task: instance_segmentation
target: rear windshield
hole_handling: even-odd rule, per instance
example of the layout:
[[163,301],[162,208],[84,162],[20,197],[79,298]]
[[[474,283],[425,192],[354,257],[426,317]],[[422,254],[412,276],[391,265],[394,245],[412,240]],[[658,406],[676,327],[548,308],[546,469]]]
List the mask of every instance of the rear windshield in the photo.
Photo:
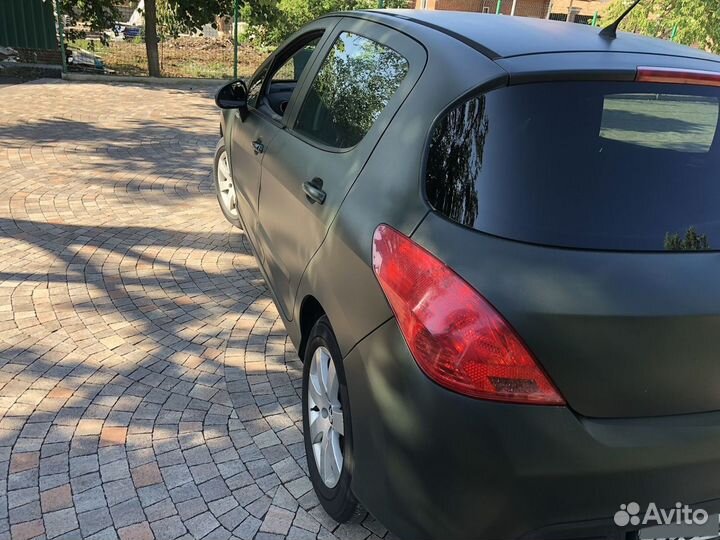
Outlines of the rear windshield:
[[629,250],[703,250],[720,248],[720,143],[717,138],[720,93],[717,88],[676,85],[608,82],[557,82],[512,86],[474,97],[449,111],[437,124],[432,135],[427,164],[426,195],[433,208],[455,222],[498,236],[539,244],[594,249]]

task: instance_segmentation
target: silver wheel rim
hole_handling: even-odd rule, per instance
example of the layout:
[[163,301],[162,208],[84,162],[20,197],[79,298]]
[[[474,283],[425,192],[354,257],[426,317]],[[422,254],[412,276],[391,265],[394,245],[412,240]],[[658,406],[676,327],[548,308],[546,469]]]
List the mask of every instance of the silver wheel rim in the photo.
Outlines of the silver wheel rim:
[[342,406],[340,399],[340,387],[334,362],[328,349],[322,346],[316,349],[311,360],[308,385],[308,394],[307,413],[309,421],[309,435],[316,466],[323,483],[329,488],[335,487],[339,481],[344,459],[342,446],[342,439],[344,435],[344,422]]
[[236,198],[227,157],[227,152],[223,151],[218,163],[217,183],[220,196],[223,206],[232,216],[237,216],[237,211]]

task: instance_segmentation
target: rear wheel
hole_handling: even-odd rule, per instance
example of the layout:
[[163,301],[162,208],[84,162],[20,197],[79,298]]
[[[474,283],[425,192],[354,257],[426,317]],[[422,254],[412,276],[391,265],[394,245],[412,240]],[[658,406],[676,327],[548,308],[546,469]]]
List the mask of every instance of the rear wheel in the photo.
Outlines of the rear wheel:
[[241,228],[240,220],[237,208],[237,201],[227,153],[225,149],[224,139],[221,138],[216,146],[213,171],[216,193],[219,204],[224,216],[230,223],[236,227]]
[[337,522],[360,521],[366,514],[351,491],[352,463],[352,439],[348,395],[339,347],[327,317],[323,316],[317,322],[311,331],[305,353],[302,390],[304,439],[310,478],[317,496],[326,512]]

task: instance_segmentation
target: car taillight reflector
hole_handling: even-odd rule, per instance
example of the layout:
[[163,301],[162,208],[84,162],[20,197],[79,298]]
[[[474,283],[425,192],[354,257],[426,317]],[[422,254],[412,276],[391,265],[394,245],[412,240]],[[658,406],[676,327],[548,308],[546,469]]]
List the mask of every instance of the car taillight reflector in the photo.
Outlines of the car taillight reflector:
[[417,363],[427,376],[444,387],[468,396],[485,399],[529,404],[560,405],[565,403],[558,391],[507,322],[481,295],[441,261],[407,237],[387,225],[380,225],[374,233],[372,257],[374,271],[395,315],[402,333]]
[[674,68],[644,67],[638,67],[635,80],[639,82],[660,83],[681,84],[709,86],[720,86],[720,72],[715,72]]

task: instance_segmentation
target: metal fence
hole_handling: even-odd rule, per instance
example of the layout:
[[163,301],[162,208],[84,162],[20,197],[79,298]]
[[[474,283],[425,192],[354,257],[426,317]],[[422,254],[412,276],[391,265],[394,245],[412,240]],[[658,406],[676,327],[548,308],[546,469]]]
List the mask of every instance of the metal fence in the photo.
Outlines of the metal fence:
[[[597,25],[599,21],[598,15],[592,15],[570,14],[570,22],[587,25],[592,24]],[[555,12],[550,13],[549,20],[568,21],[569,14],[565,13],[560,13]]]
[[[162,28],[158,28],[160,40],[158,49],[162,75],[168,77],[228,78],[236,76],[248,77],[269,53],[268,48],[259,46],[252,39],[252,30],[247,40],[239,44],[236,52],[234,29],[238,28],[242,34],[243,23],[233,24],[233,17],[216,17],[212,25],[207,23],[201,32],[175,37],[165,35]],[[143,76],[148,73],[142,0],[135,0],[126,3],[124,12],[113,28],[93,33],[87,32],[83,37],[70,41],[66,40],[68,70],[120,75]],[[9,46],[30,51],[21,53],[21,60],[39,63],[62,63],[56,32],[63,28],[57,28],[53,0],[0,0],[0,46]],[[554,12],[550,0],[434,0],[434,9],[448,9],[494,13],[519,16],[567,20],[569,14]],[[587,25],[592,16],[581,15],[571,10],[570,21]],[[45,60],[51,56],[39,54],[43,48],[54,54],[51,61]],[[82,27],[72,29],[77,36]]]
[[30,49],[49,50],[56,50],[58,47],[53,6],[51,0],[0,0],[0,46],[5,46]]

